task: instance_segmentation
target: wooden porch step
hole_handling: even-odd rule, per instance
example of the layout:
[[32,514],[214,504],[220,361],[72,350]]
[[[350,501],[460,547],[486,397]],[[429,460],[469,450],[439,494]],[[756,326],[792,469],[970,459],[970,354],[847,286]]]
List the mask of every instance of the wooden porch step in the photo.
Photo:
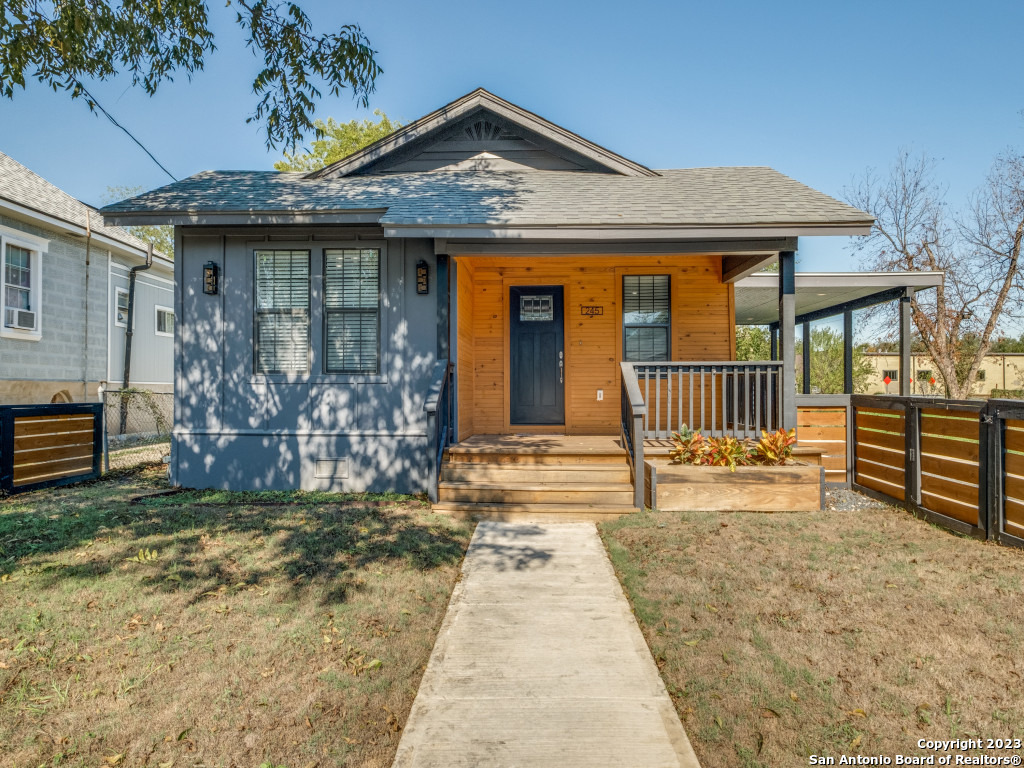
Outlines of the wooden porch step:
[[441,482],[438,487],[439,501],[453,501],[487,503],[511,503],[600,504],[630,504],[633,497],[633,487],[627,483],[598,484],[594,483],[547,483],[531,484],[519,483]]
[[615,483],[630,484],[631,480],[629,468],[625,462],[608,465],[586,463],[582,464],[516,464],[472,462],[448,462],[442,467],[441,482],[461,482],[519,484],[524,482],[543,483],[577,483],[604,484]]
[[637,511],[630,505],[606,504],[597,505],[573,504],[496,504],[453,502],[443,501],[433,505],[433,510],[461,519],[476,521],[485,520],[509,522],[537,523],[558,522],[600,522],[614,520],[623,515]]
[[582,454],[576,453],[547,452],[543,453],[529,452],[509,452],[502,450],[464,450],[452,445],[446,455],[449,461],[461,464],[516,465],[516,464],[537,466],[542,465],[554,466],[609,465],[627,465],[627,458],[624,451],[612,451]]

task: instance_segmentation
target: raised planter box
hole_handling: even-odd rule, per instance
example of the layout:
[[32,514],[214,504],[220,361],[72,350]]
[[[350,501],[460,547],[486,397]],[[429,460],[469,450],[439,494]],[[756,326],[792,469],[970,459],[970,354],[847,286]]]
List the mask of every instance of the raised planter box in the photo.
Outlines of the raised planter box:
[[645,461],[645,502],[650,507],[665,511],[818,511],[824,506],[824,467],[815,465],[794,464],[778,467],[738,467],[733,472],[727,468],[673,464],[668,461]]

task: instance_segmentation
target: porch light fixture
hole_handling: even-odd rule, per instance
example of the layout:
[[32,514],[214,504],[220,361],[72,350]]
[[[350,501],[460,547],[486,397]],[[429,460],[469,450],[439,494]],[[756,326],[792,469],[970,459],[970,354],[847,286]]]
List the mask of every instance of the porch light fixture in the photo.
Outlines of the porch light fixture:
[[419,260],[416,265],[416,292],[420,295],[425,295],[429,293],[429,268],[426,260]]
[[205,264],[203,268],[203,293],[209,295],[217,295],[219,288],[219,268],[217,263],[210,261]]

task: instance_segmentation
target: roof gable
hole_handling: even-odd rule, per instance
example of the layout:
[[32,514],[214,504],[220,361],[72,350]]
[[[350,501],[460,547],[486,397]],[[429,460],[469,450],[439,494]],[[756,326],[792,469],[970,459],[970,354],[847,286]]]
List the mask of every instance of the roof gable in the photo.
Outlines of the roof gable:
[[449,170],[549,170],[593,172],[629,176],[658,176],[656,172],[612,152],[482,89],[477,90],[410,124],[354,154],[308,176],[314,179],[385,173]]

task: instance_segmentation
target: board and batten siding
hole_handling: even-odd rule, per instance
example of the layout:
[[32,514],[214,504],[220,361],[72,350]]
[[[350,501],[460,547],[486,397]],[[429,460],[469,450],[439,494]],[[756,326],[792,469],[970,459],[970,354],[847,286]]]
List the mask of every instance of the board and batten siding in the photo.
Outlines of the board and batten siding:
[[[735,359],[734,287],[721,281],[721,256],[589,255],[568,257],[542,256],[457,256],[458,281],[458,431],[460,439],[472,434],[499,434],[517,431],[509,422],[508,395],[508,289],[514,285],[563,285],[565,290],[565,372],[566,432],[570,434],[617,434],[620,415],[620,363],[622,359],[621,276],[628,274],[668,274],[671,278],[671,359],[676,360],[724,361]],[[603,314],[589,316],[581,314],[584,306],[602,306]],[[603,401],[596,400],[598,390],[603,390]]]
[[[426,490],[429,467],[424,400],[437,358],[437,284],[433,279],[428,296],[415,293],[415,264],[422,258],[437,275],[432,240],[357,240],[357,233],[340,230],[284,233],[280,230],[195,230],[185,227],[177,230],[176,286],[177,329],[175,430],[172,445],[172,482],[187,487],[241,489],[319,489],[340,491],[391,490],[408,493]],[[380,374],[343,375],[323,373],[323,250],[336,248],[377,248],[381,250]],[[254,250],[309,250],[311,254],[310,285],[310,374],[256,374],[254,335]],[[220,266],[220,292],[216,295],[203,294],[203,265],[210,260]]]

